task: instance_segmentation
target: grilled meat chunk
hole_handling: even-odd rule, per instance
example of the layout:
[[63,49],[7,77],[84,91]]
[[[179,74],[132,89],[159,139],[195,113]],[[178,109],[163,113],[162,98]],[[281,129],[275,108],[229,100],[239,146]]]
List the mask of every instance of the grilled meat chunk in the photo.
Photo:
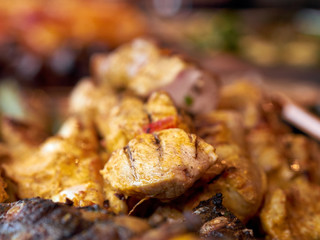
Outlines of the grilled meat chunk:
[[275,189],[268,194],[264,206],[260,215],[262,224],[265,231],[266,231],[270,238],[282,240],[297,239],[305,240],[318,239],[320,238],[320,204],[319,200],[320,196],[320,186],[312,184],[302,178],[297,178],[283,187]]
[[45,141],[34,154],[25,159],[15,159],[3,165],[8,176],[16,182],[18,186],[18,194],[20,198],[26,198],[38,196],[63,202],[67,201],[67,199],[72,200],[76,206],[84,206],[94,204],[102,205],[103,201],[102,188],[102,179],[98,171],[102,168],[102,164],[97,153],[98,143],[93,127],[75,118],[70,118],[61,129],[58,135],[50,138]]
[[[169,92],[179,107],[187,109],[195,113],[200,112],[204,112],[212,110],[216,105],[218,94],[218,90],[217,81],[210,76],[194,66],[187,63],[179,57],[166,54],[154,44],[150,41],[142,39],[138,39],[128,44],[124,45],[109,55],[98,55],[93,58],[92,67],[95,78],[103,85],[110,85],[115,88],[127,88],[131,90],[136,94],[140,96],[147,96],[154,91],[161,89]],[[183,88],[179,87],[183,84]]]
[[7,186],[7,185],[1,175],[1,171],[2,172],[0,168],[0,203],[5,201],[8,197],[8,195],[5,190],[5,189]]
[[4,204],[0,204],[0,238],[4,240],[15,239],[19,240],[40,239],[60,240],[64,239],[83,240],[88,239],[93,240],[108,239],[115,240],[128,239],[140,234],[149,229],[149,225],[144,220],[132,217],[125,216],[119,217],[115,217],[109,214],[104,210],[94,207],[78,209],[74,207],[38,198],[21,200],[13,203]]
[[195,208],[193,213],[201,218],[202,225],[199,232],[201,237],[216,239],[228,239],[247,240],[254,239],[252,230],[246,229],[240,220],[234,216],[234,214],[224,207],[222,203],[223,198],[221,193],[217,193],[214,197],[208,200],[200,202],[200,204]]
[[84,78],[76,85],[71,94],[69,100],[69,112],[72,114],[76,114],[88,117],[94,121],[98,113],[109,113],[110,109],[118,103],[118,98],[112,89],[106,86],[102,87],[98,87],[90,78]]
[[19,158],[21,159],[33,154],[37,147],[46,139],[47,135],[42,129],[35,125],[19,120],[7,117],[2,117],[1,122],[1,132],[2,138],[5,144],[5,147],[11,157],[15,158]]
[[114,152],[109,161],[105,164],[104,168],[101,172],[106,182],[110,183],[113,189],[127,196],[134,196],[142,199],[150,197],[168,201],[181,195],[211,167],[216,163],[217,157],[213,147],[202,140],[195,135],[187,133],[180,129],[168,129],[150,134],[142,134],[130,141],[127,146]]
[[260,108],[262,104],[263,100],[263,92],[258,88],[247,82],[241,81],[226,85],[221,88],[221,97],[219,101],[219,108],[226,110],[226,109],[237,110],[242,115],[243,119],[244,126],[247,128],[251,128],[255,126],[260,122],[262,115]]
[[[266,189],[266,177],[261,168],[248,158],[245,149],[240,147],[236,142],[239,142],[242,136],[241,131],[238,130],[237,125],[241,125],[241,119],[237,113],[224,110],[219,110],[198,117],[196,123],[198,131],[196,132],[207,142],[215,146],[220,165],[219,167],[223,172],[213,179],[211,177],[211,183],[204,187],[203,191],[193,195],[186,207],[193,208],[201,201],[209,198],[216,193],[221,192],[224,196],[224,205],[233,212],[240,220],[245,221],[256,214],[262,202]],[[230,124],[233,120],[238,120],[238,124]],[[214,169],[209,169],[209,171],[216,171],[217,167]]]
[[106,147],[109,153],[120,148],[122,148],[132,139],[142,133],[157,131],[168,128],[182,128],[189,132],[189,127],[182,115],[180,115],[169,95],[163,92],[154,92],[145,104],[144,102],[138,98],[129,96],[124,97],[119,103],[110,109],[108,113],[102,111],[98,114],[97,121],[99,129],[104,139]]

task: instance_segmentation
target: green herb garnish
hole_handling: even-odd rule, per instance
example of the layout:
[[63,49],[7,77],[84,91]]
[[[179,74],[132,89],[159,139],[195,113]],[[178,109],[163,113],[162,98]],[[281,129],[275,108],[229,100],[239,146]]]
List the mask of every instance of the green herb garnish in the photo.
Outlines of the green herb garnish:
[[185,103],[187,106],[191,106],[193,103],[193,98],[189,96],[185,96],[184,101],[185,99]]

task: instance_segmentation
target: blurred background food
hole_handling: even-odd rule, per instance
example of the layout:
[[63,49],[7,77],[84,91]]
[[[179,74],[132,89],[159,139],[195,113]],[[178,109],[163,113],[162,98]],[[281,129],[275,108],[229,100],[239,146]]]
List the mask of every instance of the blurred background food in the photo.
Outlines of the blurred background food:
[[[23,0],[10,1],[6,0],[0,2],[0,69],[1,89],[0,94],[2,111],[9,114],[30,116],[21,106],[28,109],[29,98],[33,101],[35,95],[40,95],[48,100],[42,102],[51,101],[52,108],[45,110],[48,120],[58,113],[62,116],[65,103],[65,96],[80,78],[90,74],[89,61],[92,54],[111,51],[120,45],[140,36],[153,38],[162,46],[167,47],[195,61],[214,75],[218,75],[222,81],[227,81],[242,78],[261,84],[273,91],[281,91],[301,104],[312,107],[314,111],[318,111],[320,82],[320,15],[320,2],[311,0],[281,1],[251,0],[242,1],[224,0],[175,0],[171,1],[163,0],[118,1],[108,0],[56,0],[52,1],[38,0],[30,0],[27,5]],[[5,93],[8,89],[11,94]],[[23,92],[19,92],[22,86]],[[38,110],[34,113],[42,112]]]

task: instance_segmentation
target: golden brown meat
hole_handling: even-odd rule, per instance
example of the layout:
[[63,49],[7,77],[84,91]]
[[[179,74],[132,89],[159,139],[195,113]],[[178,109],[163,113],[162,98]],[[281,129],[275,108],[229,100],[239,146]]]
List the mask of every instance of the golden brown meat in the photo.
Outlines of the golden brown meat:
[[261,168],[255,164],[247,157],[245,149],[241,148],[236,144],[242,137],[241,131],[234,124],[230,125],[233,122],[232,119],[238,121],[238,126],[242,126],[241,119],[237,113],[233,112],[220,110],[198,117],[196,124],[198,128],[197,133],[207,142],[215,147],[220,163],[220,167],[223,171],[218,177],[210,180],[213,182],[205,186],[202,192],[194,195],[189,202],[186,207],[190,209],[196,206],[200,201],[208,199],[217,193],[221,192],[224,197],[224,205],[239,218],[244,221],[256,214],[262,202],[266,188],[266,180],[265,175]]
[[141,38],[122,46],[112,53],[108,55],[98,55],[93,58],[92,67],[95,78],[99,83],[117,88],[125,88],[129,89],[139,96],[147,96],[156,90],[163,89],[169,93],[179,107],[187,109],[193,112],[203,112],[212,110],[216,106],[218,91],[217,81],[210,76],[191,64],[186,63],[183,59],[177,56],[173,56],[166,54],[152,42],[142,39]]
[[7,193],[6,193],[5,189],[7,186],[7,185],[4,181],[4,180],[1,175],[1,167],[0,170],[0,203],[4,202],[8,197]]
[[283,188],[279,188],[269,193],[261,213],[260,215],[263,227],[270,238],[282,240],[297,239],[305,240],[318,239],[320,238],[320,204],[319,200],[320,196],[320,188],[318,185],[314,185],[301,178],[298,178]]
[[241,82],[235,82],[231,84],[223,86],[221,89],[219,104],[219,109],[231,109],[236,110],[242,114],[243,118],[243,123],[246,128],[250,128],[256,126],[261,120],[262,115],[260,110],[263,100],[263,93],[260,89],[249,83],[240,81]]
[[102,179],[99,173],[102,164],[97,154],[98,143],[93,127],[75,118],[70,118],[62,127],[58,135],[50,138],[45,141],[34,154],[25,159],[16,159],[4,165],[5,170],[8,176],[16,182],[18,186],[18,195],[22,198],[28,198],[38,196],[60,202],[66,202],[68,199],[74,202],[74,206],[84,206],[94,204],[102,205],[103,201],[102,184]]
[[283,161],[283,157],[280,148],[280,142],[276,134],[270,128],[266,127],[262,127],[260,128],[256,128],[251,130],[247,136],[248,150],[252,160],[257,164],[262,167],[265,172],[268,173],[277,169],[281,166]]
[[178,127],[190,131],[182,116],[178,112],[171,99],[165,92],[155,92],[150,97],[148,101],[144,105],[143,101],[136,97],[126,96],[116,105],[107,112],[100,111],[97,117],[97,121],[99,129],[103,137],[104,137],[105,145],[109,153],[123,147],[132,139],[142,133],[169,128]]
[[97,86],[90,78],[84,78],[76,85],[71,94],[69,100],[69,112],[72,114],[77,114],[89,117],[94,121],[97,115],[99,112],[106,113],[117,103],[117,97],[112,89],[106,86],[102,87]]
[[1,128],[2,138],[5,143],[5,147],[11,157],[16,158],[23,158],[28,156],[32,154],[36,149],[45,139],[47,135],[42,129],[32,124],[18,120],[7,117],[2,117],[1,122]]
[[127,146],[114,152],[102,171],[103,178],[119,193],[129,196],[133,196],[141,199],[150,197],[165,200],[169,200],[178,197],[194,184],[206,171],[216,163],[217,157],[213,147],[202,140],[195,135],[187,133],[180,129],[169,129],[149,134],[141,134],[129,142]]
[[267,174],[268,180],[268,188],[273,189],[278,187],[285,186],[295,178],[299,176],[310,180],[315,183],[319,183],[319,175],[318,171],[320,151],[319,145],[306,137],[302,135],[294,134],[278,134],[269,127],[265,126],[251,129],[247,137],[248,147],[252,160],[262,167]]

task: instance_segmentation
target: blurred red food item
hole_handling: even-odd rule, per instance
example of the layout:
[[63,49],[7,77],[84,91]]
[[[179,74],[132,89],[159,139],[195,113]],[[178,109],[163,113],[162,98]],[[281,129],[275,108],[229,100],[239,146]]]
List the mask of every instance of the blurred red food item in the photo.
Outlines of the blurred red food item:
[[151,123],[143,127],[143,131],[146,133],[151,133],[162,130],[172,128],[176,128],[177,126],[177,120],[175,117],[171,116]]

